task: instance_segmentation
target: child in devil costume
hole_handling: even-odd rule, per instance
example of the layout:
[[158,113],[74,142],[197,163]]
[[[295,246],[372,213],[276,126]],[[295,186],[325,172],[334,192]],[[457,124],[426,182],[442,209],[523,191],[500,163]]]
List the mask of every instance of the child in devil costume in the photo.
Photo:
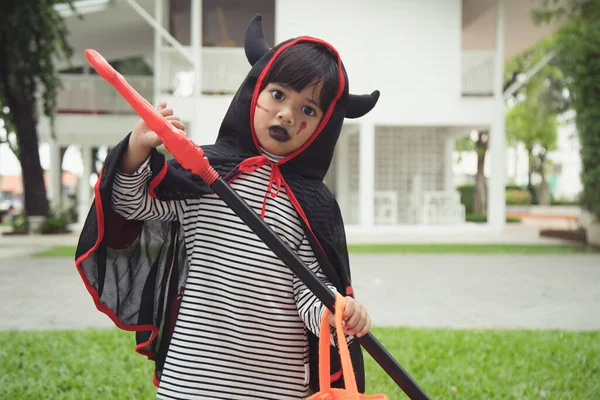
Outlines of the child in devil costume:
[[[137,351],[155,360],[155,379],[159,398],[301,399],[318,389],[317,350],[320,319],[325,307],[228,207],[199,178],[155,150],[161,141],[141,120],[132,133],[109,153],[95,189],[95,201],[80,237],[76,259],[77,267],[98,308],[107,314],[120,328],[136,331]],[[347,74],[336,50],[326,42],[305,36],[281,43],[272,50],[266,45],[258,16],[252,20],[246,32],[245,51],[252,68],[236,94],[225,117],[214,145],[202,147],[209,162],[330,288],[348,298],[345,319],[358,387],[364,392],[364,370],[359,342],[352,339],[368,332],[371,321],[361,304],[353,298],[342,215],[332,194],[322,182],[329,167],[344,118],[358,118],[374,108],[379,92],[362,96],[349,95]],[[158,110],[178,128],[184,127],[163,103]],[[339,357],[332,357],[331,372],[340,371]],[[341,386],[341,372],[335,372],[331,380]]]

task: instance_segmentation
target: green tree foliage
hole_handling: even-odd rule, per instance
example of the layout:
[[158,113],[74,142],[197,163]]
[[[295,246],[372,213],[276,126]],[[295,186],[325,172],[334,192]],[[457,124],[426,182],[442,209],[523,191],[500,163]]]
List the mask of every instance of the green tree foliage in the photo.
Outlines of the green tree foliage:
[[544,85],[544,90],[538,90],[537,96],[542,96],[541,102],[556,114],[562,113],[568,110],[571,106],[571,101],[569,96],[565,96],[566,81],[562,71],[560,59],[556,54],[557,39],[555,35],[550,35],[507,61],[505,65],[505,82],[512,80],[517,81],[523,78],[525,73],[531,69],[550,54],[555,55],[548,62],[531,77],[527,84],[523,86],[512,95],[517,98],[520,94],[526,94],[532,90],[530,82],[535,86]]
[[62,3],[68,3],[72,6],[72,0],[20,0],[18,1],[3,1],[0,16],[0,111],[0,116],[9,135],[14,135],[16,143],[15,149],[21,165],[25,199],[25,210],[28,215],[48,215],[49,209],[39,156],[37,131],[38,111],[38,95],[41,99],[43,113],[52,119],[56,108],[56,96],[61,84],[54,63],[57,57],[70,58],[72,50],[67,41],[68,32],[62,18],[53,6]]
[[535,12],[534,17],[540,23],[546,22],[556,18],[565,22],[566,26],[558,32],[556,42],[556,50],[559,57],[562,70],[565,75],[576,115],[576,122],[581,144],[582,171],[581,175],[583,187],[582,204],[600,219],[600,0],[572,0],[568,1],[544,0],[544,8]]
[[[561,69],[561,61],[556,53],[557,39],[555,35],[551,35],[530,47],[507,62],[507,71],[524,71],[535,66],[550,55],[552,58],[524,83],[508,102],[509,106],[507,113],[507,142],[514,146],[518,143],[522,143],[528,152],[529,163],[528,180],[528,189],[533,203],[550,204],[550,196],[549,189],[546,179],[546,171],[548,167],[548,153],[556,149],[558,124],[556,118],[560,114],[568,110],[571,106],[571,100],[566,91],[567,80]],[[537,173],[541,176],[541,183],[539,193],[535,189],[532,182],[532,176]],[[517,79],[524,77],[521,72]]]
[[540,198],[540,204],[550,204],[550,198],[546,180],[547,158],[548,153],[556,149],[558,124],[555,111],[550,102],[550,97],[549,93],[552,89],[540,79],[544,76],[531,80],[526,86],[526,92],[524,100],[520,101],[507,112],[506,127],[507,136],[514,141],[523,143],[527,151],[529,160],[528,186],[532,199],[537,200],[532,181],[532,174],[537,172],[542,180]]
[[[545,90],[536,90],[536,101],[542,103],[550,108],[554,114],[566,111],[570,106],[570,100],[562,94],[565,86],[563,75],[558,67],[557,62],[553,59],[533,76],[527,83],[514,93],[515,98],[525,96],[527,91],[531,91],[533,87],[543,85]],[[526,73],[533,68],[553,50],[554,43],[552,38],[546,38],[509,60],[505,63],[503,91],[505,92],[515,83],[522,79]],[[456,143],[456,151],[476,151],[478,156],[477,163],[476,186],[474,202],[474,209],[478,212],[485,212],[486,204],[485,179],[483,171],[488,148],[488,140],[489,132],[483,131],[477,133],[474,140],[469,137],[459,139]],[[541,162],[533,158],[530,161],[531,169],[530,178],[536,166],[540,165],[537,169],[543,172],[546,166],[545,153],[540,153]],[[515,145],[520,139],[509,131],[507,126],[507,142],[511,145]],[[541,140],[534,140],[539,144],[543,143],[547,144],[544,148],[549,149],[553,147],[551,137],[546,137]],[[530,184],[531,197],[536,199],[533,187]],[[556,141],[556,134],[554,134],[554,144]],[[524,111],[521,106],[520,113]]]

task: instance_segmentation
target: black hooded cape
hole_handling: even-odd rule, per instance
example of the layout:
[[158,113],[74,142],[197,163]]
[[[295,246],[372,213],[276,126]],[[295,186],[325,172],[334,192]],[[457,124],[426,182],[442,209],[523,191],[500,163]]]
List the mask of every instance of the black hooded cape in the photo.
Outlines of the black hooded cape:
[[[77,268],[98,309],[108,315],[119,328],[136,332],[136,351],[155,361],[154,383],[158,385],[177,315],[188,268],[183,231],[178,222],[148,221],[128,221],[111,210],[111,196],[114,179],[121,158],[128,146],[129,135],[110,151],[94,189],[95,198],[80,236],[76,254]],[[335,145],[339,136],[344,118],[357,118],[372,110],[380,93],[358,96],[349,94],[347,75],[337,51],[329,44],[318,39],[304,36],[286,41],[270,50],[262,34],[261,19],[258,14],[247,27],[244,48],[252,68],[233,99],[221,125],[216,144],[202,147],[210,163],[221,176],[230,181],[239,174],[238,164],[246,159],[261,155],[251,122],[261,84],[275,58],[284,49],[299,42],[316,42],[328,47],[337,59],[340,73],[340,86],[336,97],[324,116],[317,130],[305,145],[279,162],[279,167],[287,193],[298,214],[305,233],[324,273],[342,295],[353,295],[344,227],[339,206],[323,180],[332,160]],[[162,154],[153,149],[150,156],[151,179],[148,192],[154,197],[165,201],[199,197],[213,190],[197,176],[186,170],[175,160],[166,161]],[[364,393],[364,368],[360,344],[355,340],[349,344],[359,390]],[[309,332],[311,389],[318,392],[318,338]],[[341,370],[337,348],[332,348],[331,367],[333,386],[342,387]]]

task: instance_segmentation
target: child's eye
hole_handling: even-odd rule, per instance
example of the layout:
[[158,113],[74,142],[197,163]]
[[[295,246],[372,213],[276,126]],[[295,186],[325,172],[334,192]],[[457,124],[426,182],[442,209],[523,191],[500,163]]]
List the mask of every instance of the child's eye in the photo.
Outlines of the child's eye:
[[304,106],[302,108],[302,112],[309,116],[315,116],[316,114],[315,110],[310,107]]
[[283,100],[284,96],[284,95],[280,90],[274,89],[276,90],[272,90],[271,93],[272,97],[277,100]]

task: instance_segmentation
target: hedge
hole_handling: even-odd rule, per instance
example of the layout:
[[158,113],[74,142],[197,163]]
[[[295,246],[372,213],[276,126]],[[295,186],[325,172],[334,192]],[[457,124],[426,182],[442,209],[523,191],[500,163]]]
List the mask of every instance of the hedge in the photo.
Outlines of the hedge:
[[[525,187],[514,185],[507,185],[505,194],[506,196],[506,205],[529,205],[531,201],[530,194]],[[473,211],[474,196],[475,188],[472,184],[469,185],[463,185],[456,188],[460,193],[461,203],[465,205],[465,209],[466,213],[472,213]]]

